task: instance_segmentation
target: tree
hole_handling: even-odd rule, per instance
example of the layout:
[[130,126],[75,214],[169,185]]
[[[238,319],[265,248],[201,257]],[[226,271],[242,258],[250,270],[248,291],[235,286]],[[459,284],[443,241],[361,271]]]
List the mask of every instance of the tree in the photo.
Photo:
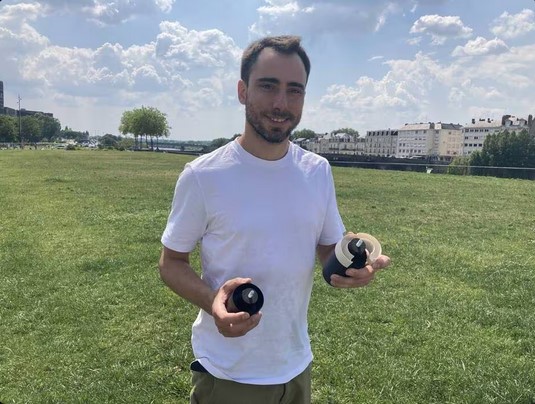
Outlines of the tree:
[[299,138],[311,139],[315,138],[317,134],[312,130],[308,129],[300,129],[302,130],[294,131],[292,134],[291,138],[294,139],[301,139]]
[[41,123],[38,119],[33,116],[25,116],[21,118],[21,131],[22,141],[33,143],[38,143],[41,139]]
[[4,115],[0,115],[0,142],[12,143],[16,141],[18,136],[18,123],[16,118],[10,116]]
[[60,131],[59,137],[60,137],[64,139],[72,139],[78,142],[88,141],[89,139],[89,132],[87,131],[84,132],[76,131],[66,126],[63,130]]
[[469,160],[468,162],[470,166],[486,166],[484,159],[480,150],[476,150],[469,156]]
[[468,166],[469,166],[470,158],[469,156],[456,156],[451,162],[448,166],[447,171],[448,174],[461,175],[465,175],[469,173]]
[[221,137],[223,138],[217,138],[212,140],[209,146],[210,150],[214,150],[230,142],[231,140],[232,139],[225,138]]
[[34,117],[36,119],[40,122],[41,131],[40,136],[41,140],[46,139],[50,141],[57,139],[60,135],[61,131],[61,125],[59,120],[53,117],[43,114],[35,114]]
[[117,143],[116,148],[120,150],[129,150],[134,148],[134,139],[130,138],[122,137]]
[[99,141],[99,147],[102,148],[116,148],[120,139],[116,136],[110,134],[106,134],[100,138]]
[[121,123],[119,127],[120,132],[125,135],[130,134],[134,135],[136,146],[138,142],[137,139],[144,136],[148,145],[147,136],[150,137],[151,143],[151,149],[153,149],[153,138],[156,137],[157,139],[161,136],[169,136],[170,128],[167,121],[166,114],[153,107],[142,107],[134,110],[124,112],[121,118]]
[[359,136],[359,132],[357,130],[350,128],[341,128],[331,132],[332,134],[345,133],[351,135],[356,135],[357,137]]
[[121,122],[119,127],[119,131],[124,135],[133,134],[135,142],[134,145],[135,149],[139,149],[138,138],[138,133],[136,133],[133,127],[134,115],[134,111],[125,111],[121,118]]
[[486,137],[482,150],[478,153],[472,153],[470,160],[470,165],[475,166],[517,167],[535,167],[535,138],[525,130],[519,133],[506,131],[493,134]]

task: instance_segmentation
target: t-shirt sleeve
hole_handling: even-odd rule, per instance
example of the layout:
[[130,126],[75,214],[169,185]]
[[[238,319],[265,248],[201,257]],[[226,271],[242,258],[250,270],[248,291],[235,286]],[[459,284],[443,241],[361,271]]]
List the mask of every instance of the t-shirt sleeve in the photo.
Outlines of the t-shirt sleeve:
[[162,236],[161,241],[164,246],[175,251],[182,252],[191,252],[195,247],[198,241],[202,238],[207,226],[207,215],[202,190],[192,169],[187,164],[179,177],[175,189],[172,204],[166,227]]
[[326,171],[327,169],[327,187],[328,197],[326,213],[322,230],[318,244],[321,245],[331,245],[337,243],[343,236],[345,232],[345,228],[338,209],[335,190],[334,182],[330,165],[327,164]]

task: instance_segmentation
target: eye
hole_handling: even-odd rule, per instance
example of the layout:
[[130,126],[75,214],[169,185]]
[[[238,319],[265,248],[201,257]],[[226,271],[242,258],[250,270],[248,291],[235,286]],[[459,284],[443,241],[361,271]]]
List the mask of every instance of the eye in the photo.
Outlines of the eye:
[[300,88],[296,87],[293,87],[289,89],[288,93],[295,96],[299,96],[304,95],[304,90]]
[[264,90],[270,91],[274,89],[276,87],[273,84],[269,83],[262,83],[258,85],[260,86],[259,87]]

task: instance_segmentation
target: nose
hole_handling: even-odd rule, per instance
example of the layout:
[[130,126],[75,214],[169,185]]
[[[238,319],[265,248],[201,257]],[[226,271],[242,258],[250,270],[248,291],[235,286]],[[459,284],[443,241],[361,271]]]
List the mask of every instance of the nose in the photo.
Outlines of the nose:
[[275,96],[273,100],[273,108],[275,109],[284,110],[288,107],[288,102],[287,95],[285,91],[278,91],[275,95]]

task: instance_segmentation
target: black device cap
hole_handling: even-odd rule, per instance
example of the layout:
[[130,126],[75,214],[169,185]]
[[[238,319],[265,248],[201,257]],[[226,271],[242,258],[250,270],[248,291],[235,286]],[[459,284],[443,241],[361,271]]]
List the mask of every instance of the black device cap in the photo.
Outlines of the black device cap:
[[251,315],[255,314],[262,308],[264,301],[263,293],[261,291],[257,286],[251,283],[246,283],[238,286],[234,291],[232,295],[232,299],[234,304],[239,311],[243,311],[248,313]]
[[365,267],[367,259],[366,244],[364,240],[358,238],[354,238],[349,242],[348,247],[348,251],[354,256],[352,260],[351,268],[359,269]]

